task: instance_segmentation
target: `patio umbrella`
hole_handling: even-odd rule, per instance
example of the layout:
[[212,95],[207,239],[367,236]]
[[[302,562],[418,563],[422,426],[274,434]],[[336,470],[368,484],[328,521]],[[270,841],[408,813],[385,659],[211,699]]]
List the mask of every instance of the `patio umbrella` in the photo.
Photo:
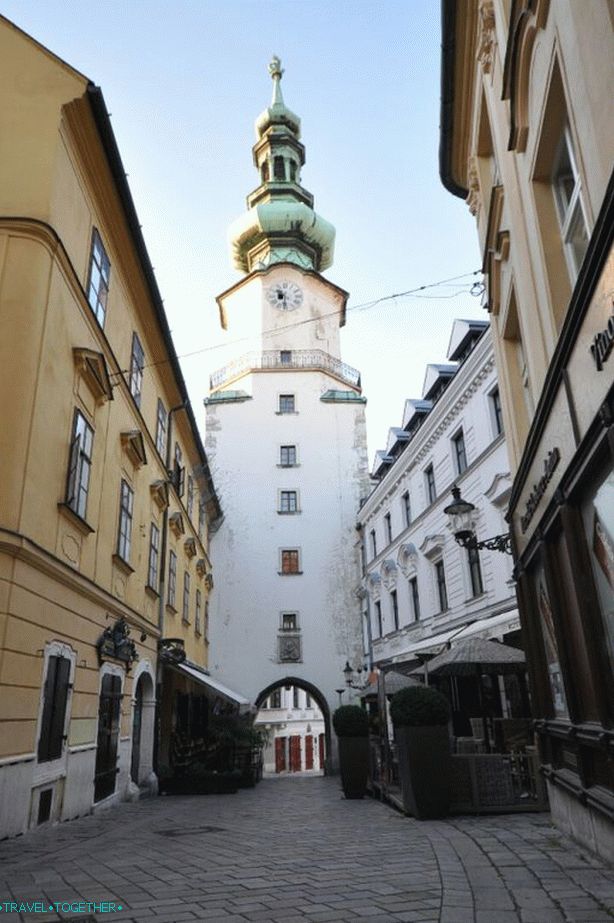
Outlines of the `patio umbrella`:
[[484,738],[487,748],[490,750],[486,716],[483,701],[482,674],[499,675],[523,671],[527,667],[524,651],[490,640],[468,638],[457,642],[448,650],[432,659],[428,665],[429,676],[475,676],[478,680],[478,692],[484,730]]
[[514,672],[522,672],[526,666],[526,658],[523,651],[492,640],[476,639],[470,639],[455,641],[451,648],[431,660],[428,665],[428,675],[451,676],[460,676],[488,674],[502,674]]

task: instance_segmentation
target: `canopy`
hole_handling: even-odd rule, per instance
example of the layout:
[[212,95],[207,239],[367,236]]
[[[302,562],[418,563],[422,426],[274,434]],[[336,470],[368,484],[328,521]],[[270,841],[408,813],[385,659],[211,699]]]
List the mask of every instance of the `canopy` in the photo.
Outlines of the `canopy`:
[[[523,651],[495,641],[476,638],[470,638],[457,642],[448,650],[432,659],[428,664],[428,676],[448,676],[498,674],[521,672],[526,668],[526,659]],[[418,671],[423,672],[421,666]]]

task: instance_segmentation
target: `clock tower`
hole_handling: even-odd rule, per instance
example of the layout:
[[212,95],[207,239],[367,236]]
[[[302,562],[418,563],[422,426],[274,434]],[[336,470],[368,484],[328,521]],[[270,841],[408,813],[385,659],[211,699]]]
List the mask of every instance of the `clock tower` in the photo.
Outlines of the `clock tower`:
[[343,669],[348,659],[354,668],[364,664],[361,604],[355,593],[360,580],[356,512],[368,489],[366,430],[360,373],[341,360],[339,332],[346,319],[347,292],[321,275],[333,262],[335,229],[314,211],[312,194],[300,182],[306,151],[300,139],[300,120],[284,103],[281,88],[282,68],[276,56],[268,67],[274,85],[271,105],[257,118],[253,157],[260,184],[247,197],[247,211],[230,227],[232,261],[244,276],[217,298],[221,325],[240,338],[250,339],[256,348],[213,373],[208,397],[206,445],[224,512],[224,522],[210,544],[216,582],[209,620],[212,671],[261,705],[277,686],[302,686],[323,709],[327,723],[326,764],[333,767],[337,757],[328,719],[339,701],[335,689],[343,685]]

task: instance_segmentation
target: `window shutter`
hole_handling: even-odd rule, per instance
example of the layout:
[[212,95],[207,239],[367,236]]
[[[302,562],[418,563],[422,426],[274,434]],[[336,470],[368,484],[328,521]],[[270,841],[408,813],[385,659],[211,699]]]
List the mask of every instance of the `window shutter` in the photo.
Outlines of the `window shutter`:
[[72,509],[76,509],[77,505],[77,495],[78,467],[81,443],[81,434],[75,434],[71,444],[69,462],[67,485],[66,502]]
[[67,658],[53,656],[49,658],[45,687],[43,713],[38,750],[38,761],[42,762],[57,759],[62,755],[65,718],[69,684],[70,662]]

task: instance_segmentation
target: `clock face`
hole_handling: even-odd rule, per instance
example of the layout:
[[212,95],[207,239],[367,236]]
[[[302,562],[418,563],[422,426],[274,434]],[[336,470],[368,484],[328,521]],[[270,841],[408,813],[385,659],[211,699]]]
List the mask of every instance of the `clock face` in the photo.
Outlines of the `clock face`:
[[302,305],[303,293],[301,289],[296,283],[286,280],[272,284],[267,290],[267,297],[270,304],[275,307],[281,310],[294,310]]

